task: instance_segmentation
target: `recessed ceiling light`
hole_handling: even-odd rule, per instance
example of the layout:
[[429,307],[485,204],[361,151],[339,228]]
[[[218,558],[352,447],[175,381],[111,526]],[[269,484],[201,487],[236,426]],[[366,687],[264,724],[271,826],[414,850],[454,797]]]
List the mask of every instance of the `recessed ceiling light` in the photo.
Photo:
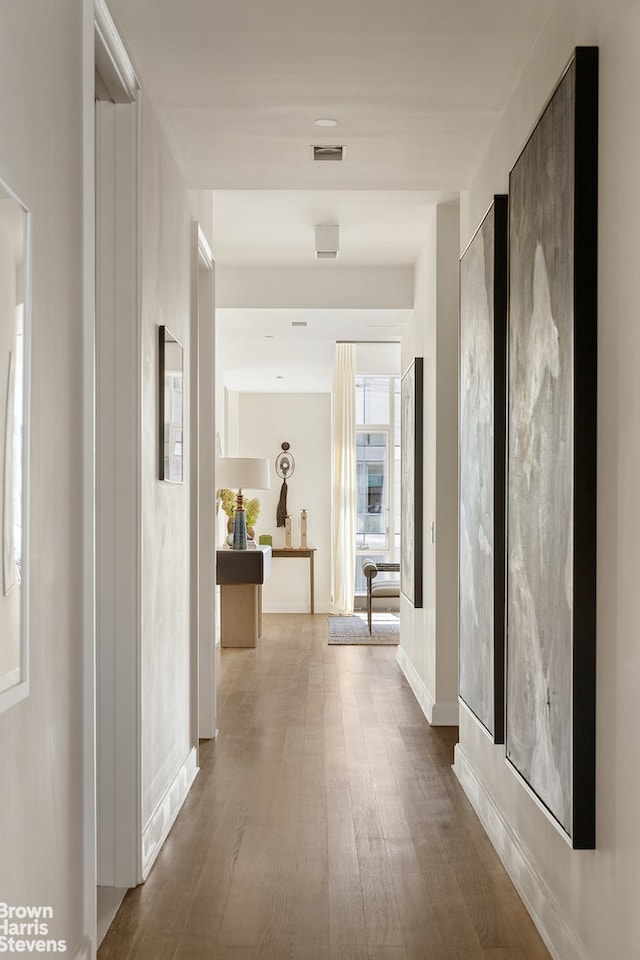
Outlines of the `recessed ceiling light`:
[[315,125],[322,127],[332,127],[337,125],[337,120],[330,118],[319,118],[314,121]]
[[345,145],[322,145],[312,145],[312,155],[313,161],[343,161],[345,154]]

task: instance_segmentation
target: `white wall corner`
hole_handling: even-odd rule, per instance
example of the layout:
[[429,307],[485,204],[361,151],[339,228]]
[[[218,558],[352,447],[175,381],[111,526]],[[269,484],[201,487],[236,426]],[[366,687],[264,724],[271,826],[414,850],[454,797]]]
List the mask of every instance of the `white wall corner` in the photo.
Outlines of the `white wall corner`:
[[421,709],[427,720],[430,724],[434,705],[434,700],[426,685],[415,668],[404,648],[400,645],[398,648],[397,661],[411,688]]
[[198,772],[197,759],[197,750],[194,746],[189,752],[184,761],[158,803],[148,822],[143,826],[142,847],[143,854],[142,879],[145,880],[180,810]]
[[399,646],[397,656],[397,661],[409,684],[421,709],[430,725],[435,726],[458,726],[459,709],[457,703],[437,703],[417,671],[403,647]]
[[562,906],[554,893],[546,882],[533,854],[517,835],[484,785],[463,748],[458,743],[454,749],[454,759],[453,770],[475,811],[554,960],[583,960],[587,953],[576,932],[569,924]]

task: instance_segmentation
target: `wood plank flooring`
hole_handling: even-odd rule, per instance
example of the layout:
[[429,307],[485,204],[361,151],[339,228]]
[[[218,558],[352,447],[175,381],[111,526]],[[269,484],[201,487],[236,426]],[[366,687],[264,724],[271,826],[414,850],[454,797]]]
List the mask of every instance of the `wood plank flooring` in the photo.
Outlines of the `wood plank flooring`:
[[325,615],[265,615],[264,636],[255,649],[226,649],[221,652],[218,739],[201,743],[199,775],[146,883],[127,895],[99,951],[98,960],[550,960],[547,951],[450,769],[456,728],[429,728],[395,660],[397,647],[329,646]]

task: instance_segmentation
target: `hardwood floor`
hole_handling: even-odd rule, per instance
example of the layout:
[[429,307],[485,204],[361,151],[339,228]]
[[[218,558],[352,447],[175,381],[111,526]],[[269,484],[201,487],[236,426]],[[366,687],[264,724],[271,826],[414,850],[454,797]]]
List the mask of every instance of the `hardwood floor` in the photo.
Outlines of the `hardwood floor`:
[[218,740],[201,743],[199,775],[146,883],[127,895],[99,951],[98,960],[548,960],[549,955],[450,768],[457,729],[429,727],[395,661],[397,647],[329,646],[326,615],[269,615],[264,618],[264,635],[257,648],[222,650]]

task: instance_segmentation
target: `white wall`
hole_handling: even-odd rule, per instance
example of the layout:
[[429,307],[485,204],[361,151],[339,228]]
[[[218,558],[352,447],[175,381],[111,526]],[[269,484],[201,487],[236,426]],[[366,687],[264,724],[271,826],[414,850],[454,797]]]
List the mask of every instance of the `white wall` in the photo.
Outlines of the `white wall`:
[[[275,473],[274,463],[284,441],[288,442],[295,461],[295,473],[288,482],[287,508],[292,520],[292,546],[300,546],[300,510],[305,507],[308,512],[308,545],[315,548],[315,613],[330,612],[331,490],[331,398],[329,394],[247,394],[239,395],[239,456],[264,457],[271,461],[271,490],[258,493],[261,504],[261,514],[255,529],[257,533],[271,533],[274,547],[284,547],[284,529],[276,526],[276,510],[282,482]],[[305,559],[274,559],[270,576],[263,589],[263,608],[265,612],[309,612],[309,561]]]
[[[97,766],[98,878],[101,886],[132,887],[146,876],[196,772],[196,636],[201,637],[202,691],[214,688],[213,443],[214,439],[212,285],[199,284],[198,237],[192,218],[211,231],[211,194],[186,190],[150,101],[141,93],[138,106],[100,103],[97,122],[98,246],[96,477],[97,515]],[[171,486],[158,480],[158,329],[163,322],[184,346],[185,456],[184,484]],[[213,695],[203,713],[203,736],[215,729]],[[199,420],[192,407],[202,401]],[[200,577],[195,575],[201,551]]]
[[197,740],[193,711],[195,692],[192,686],[192,650],[190,642],[189,597],[190,550],[189,529],[189,456],[184,461],[184,483],[177,485],[158,481],[157,402],[158,325],[165,324],[184,347],[185,383],[185,442],[189,437],[189,396],[192,227],[189,200],[178,168],[149,100],[142,96],[141,254],[142,446],[141,512],[142,516],[142,692],[142,813],[144,857],[147,862],[157,849],[158,842],[195,771]]
[[357,343],[356,356],[356,374],[365,376],[370,375],[378,375],[399,376],[401,372],[401,343],[380,342],[364,343]]
[[33,291],[31,480],[30,587],[31,684],[29,697],[0,715],[0,831],[0,899],[19,905],[50,905],[53,909],[49,936],[67,941],[67,956],[74,958],[89,948],[90,925],[83,916],[84,882],[90,883],[91,852],[83,856],[83,659],[83,414],[83,110],[92,93],[88,86],[83,94],[83,3],[78,0],[31,0],[27,17],[23,0],[5,0],[0,6],[0,177],[7,181],[33,212]]
[[402,372],[406,371],[414,357],[424,357],[424,375],[423,604],[422,609],[416,609],[401,595],[401,638],[398,659],[430,723],[454,725],[457,721],[457,350],[459,210],[456,204],[445,204],[430,211],[425,226],[425,241],[416,268],[414,313],[402,342]]
[[507,190],[508,172],[576,45],[597,44],[600,48],[599,368],[598,373],[597,800],[596,850],[573,852],[504,764],[504,747],[494,746],[465,711],[461,711],[456,770],[550,944],[552,954],[560,960],[601,960],[606,957],[636,957],[640,948],[640,816],[640,753],[637,742],[640,723],[638,624],[640,620],[640,511],[638,507],[638,475],[640,471],[640,350],[638,245],[640,200],[640,126],[635,121],[640,80],[640,6],[621,0],[568,0],[556,3],[463,205],[461,248],[465,247],[495,193]]
[[295,266],[263,266],[220,264],[217,273],[217,303],[220,308],[328,308],[351,309],[371,308],[375,310],[411,308],[413,300],[413,269],[409,266],[349,266],[333,261],[324,261],[307,267]]
[[[437,352],[436,408],[437,422],[437,453],[435,458],[436,508],[434,531],[436,551],[436,703],[439,707],[441,722],[457,723],[456,701],[458,688],[457,629],[458,514],[457,482],[458,478],[458,388],[459,242],[459,204],[447,204],[437,208],[438,249],[436,302],[437,318],[436,338]],[[429,529],[427,538],[432,538]]]

